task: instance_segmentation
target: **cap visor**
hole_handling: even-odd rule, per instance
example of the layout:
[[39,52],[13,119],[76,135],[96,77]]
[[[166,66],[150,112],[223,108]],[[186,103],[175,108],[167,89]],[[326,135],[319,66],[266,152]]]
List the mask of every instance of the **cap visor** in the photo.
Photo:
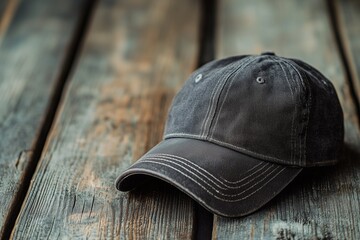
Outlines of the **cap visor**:
[[139,186],[148,180],[149,176],[161,179],[176,187],[187,194],[204,207],[214,213],[222,216],[231,217],[237,217],[246,215],[255,211],[272,199],[296,177],[303,168],[293,167],[268,162],[257,159],[233,150],[208,142],[194,139],[184,138],[171,138],[162,141],[147,153],[127,170],[120,175],[116,181],[116,187],[121,191],[128,191]]

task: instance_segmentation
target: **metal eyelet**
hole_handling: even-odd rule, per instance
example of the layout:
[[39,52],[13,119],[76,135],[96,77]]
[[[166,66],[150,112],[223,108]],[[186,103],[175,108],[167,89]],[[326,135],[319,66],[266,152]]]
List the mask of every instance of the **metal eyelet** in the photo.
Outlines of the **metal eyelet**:
[[202,78],[202,74],[198,74],[195,79],[195,83],[198,83]]
[[265,80],[261,77],[257,77],[256,80],[259,84],[261,84],[265,83]]

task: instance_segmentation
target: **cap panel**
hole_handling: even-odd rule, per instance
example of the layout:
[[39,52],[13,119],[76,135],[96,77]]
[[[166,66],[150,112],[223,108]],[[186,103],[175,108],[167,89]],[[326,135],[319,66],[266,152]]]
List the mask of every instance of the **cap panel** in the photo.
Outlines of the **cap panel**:
[[303,74],[292,62],[282,57],[278,58],[279,63],[283,66],[293,84],[294,90],[297,94],[296,95],[296,104],[297,114],[295,119],[294,128],[295,133],[294,140],[295,138],[294,155],[295,157],[293,163],[300,166],[306,166],[306,147],[307,131],[307,127],[309,122],[309,118],[311,101],[311,92],[308,90],[309,88],[306,77]]
[[239,56],[225,59],[218,61],[213,61],[205,65],[192,74],[175,97],[169,112],[164,134],[164,138],[176,134],[184,135],[185,134],[195,135],[201,137],[202,128],[206,121],[209,110],[214,103],[215,95],[219,85],[223,79],[223,76],[229,72],[229,66],[240,60],[245,58],[247,56]]
[[[240,72],[235,75],[221,99],[222,103],[218,111],[209,141],[213,140],[235,146],[241,150],[260,158],[289,164],[296,164],[293,153],[295,144],[295,137],[293,136],[295,132],[295,119],[298,118],[296,110],[296,103],[299,93],[293,86],[293,81],[289,80],[289,77],[279,64],[270,59],[267,55],[257,59],[253,64],[249,65]],[[263,79],[263,84],[256,81],[259,77]]]
[[311,102],[309,118],[309,123],[307,128],[306,149],[306,166],[319,165],[327,165],[335,163],[338,159],[339,154],[341,150],[344,136],[344,132],[343,115],[340,103],[333,85],[328,79],[315,69],[302,61],[293,59],[293,61],[304,75],[308,82],[312,97]]
[[[250,155],[265,160],[299,166],[326,165],[335,162],[341,149],[343,138],[343,117],[341,107],[332,84],[320,73],[309,65],[299,60],[279,57],[270,55],[260,56],[238,56],[210,62],[194,72],[174,99],[165,129],[164,138],[175,137],[187,137],[206,140]],[[258,76],[265,82],[257,82]],[[201,75],[201,80],[197,82],[198,75]],[[334,119],[329,122],[329,117]]]
[[204,124],[202,127],[203,131],[202,132],[201,137],[207,139],[209,138],[210,130],[212,127],[214,123],[214,118],[217,114],[219,108],[219,104],[221,101],[221,96],[226,88],[227,85],[229,85],[228,83],[233,81],[233,79],[234,75],[241,71],[248,65],[256,61],[257,56],[251,56],[241,61],[236,61],[228,66],[227,67],[226,74],[224,74],[223,78],[219,83],[217,86],[216,91],[212,99],[213,101],[209,108],[209,113],[206,117]]

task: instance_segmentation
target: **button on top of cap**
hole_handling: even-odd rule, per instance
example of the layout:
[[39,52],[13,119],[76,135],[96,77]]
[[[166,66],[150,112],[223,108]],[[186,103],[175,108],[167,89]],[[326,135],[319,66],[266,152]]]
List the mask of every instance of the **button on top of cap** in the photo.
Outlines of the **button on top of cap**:
[[262,52],[261,55],[275,55],[275,53],[273,52],[268,51],[266,52]]

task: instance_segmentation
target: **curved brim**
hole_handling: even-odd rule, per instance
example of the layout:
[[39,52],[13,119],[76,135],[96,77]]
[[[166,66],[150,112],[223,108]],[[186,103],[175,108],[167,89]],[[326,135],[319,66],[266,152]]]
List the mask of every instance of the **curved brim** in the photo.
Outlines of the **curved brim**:
[[117,189],[121,191],[128,191],[139,186],[148,180],[149,176],[161,179],[176,187],[187,194],[204,207],[215,214],[228,217],[237,217],[249,214],[257,210],[273,198],[299,174],[302,168],[283,165],[268,162],[260,160],[222,146],[205,141],[186,138],[171,138],[162,141],[118,177],[116,184]]

